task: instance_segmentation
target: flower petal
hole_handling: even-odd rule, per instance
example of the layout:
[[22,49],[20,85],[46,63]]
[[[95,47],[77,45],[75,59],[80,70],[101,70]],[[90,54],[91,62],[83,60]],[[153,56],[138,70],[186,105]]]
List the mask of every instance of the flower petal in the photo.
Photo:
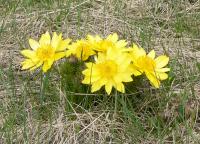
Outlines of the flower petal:
[[113,87],[112,82],[111,83],[110,81],[105,84],[105,89],[108,95],[110,95],[110,94],[112,90],[112,85]]
[[119,40],[116,44],[117,47],[121,48],[125,48],[128,43],[124,40]]
[[74,55],[74,49],[71,49],[67,50],[65,54],[66,54],[66,57],[68,57],[72,55],[73,53]]
[[95,36],[91,35],[87,35],[87,40],[93,44],[102,40],[102,38],[100,36],[96,35]]
[[168,74],[161,72],[160,73],[156,73],[158,79],[163,80],[167,79],[168,78]]
[[50,45],[51,41],[51,38],[49,32],[44,33],[46,34],[42,34],[41,39],[40,37],[39,44],[42,45]]
[[48,69],[50,69],[54,61],[52,59],[48,59],[50,60],[45,61],[42,68],[43,72],[47,72]]
[[83,84],[91,84],[92,82],[91,83],[91,78],[89,77],[84,77],[84,79],[82,81]]
[[155,51],[153,50],[151,50],[147,56],[153,59],[155,58]]
[[131,74],[127,74],[127,72],[123,73],[120,73],[115,76],[114,75],[114,79],[115,83],[126,82],[130,82],[134,80],[132,79]]
[[32,39],[29,39],[29,44],[32,49],[35,50],[39,47],[40,47],[39,43],[36,41]]
[[107,38],[109,40],[113,42],[113,43],[117,42],[118,38],[118,36],[115,32],[114,34],[110,34]]
[[120,92],[124,93],[125,91],[125,89],[123,83],[117,83],[116,85],[116,89]]
[[[101,75],[100,77],[99,72],[98,70],[94,68],[92,70],[92,65],[94,64],[91,63],[86,63],[86,64],[88,68],[87,69],[82,71],[82,73],[85,77],[83,81],[81,82],[85,84],[90,84],[100,79]],[[105,82],[104,83],[105,85]]]
[[99,80],[101,78],[98,76],[91,76],[93,77],[89,76],[85,76],[85,77],[82,81],[83,84],[90,84],[94,83],[94,82]]
[[51,43],[52,47],[56,49],[57,48],[59,44],[62,39],[62,34],[59,35],[59,37],[55,31],[53,34],[53,35]]
[[34,51],[26,49],[27,50],[23,50],[22,49],[21,54],[26,57],[31,59],[35,59],[36,57],[36,55]]
[[124,73],[122,77],[123,77],[122,81],[125,82],[130,82],[134,80],[132,78],[130,73],[128,76],[127,73]]
[[22,63],[21,61],[22,69],[23,70],[28,69],[36,65],[35,64],[31,59],[25,59]]
[[91,92],[93,93],[93,92],[97,91],[103,86],[101,82],[99,81],[97,81],[93,83],[92,86]]
[[91,62],[89,62],[85,64],[87,68],[91,68],[94,64]]
[[65,52],[58,52],[60,53],[55,53],[54,58],[55,62],[56,61],[64,57],[65,57]]
[[30,68],[31,71],[41,66],[43,63],[42,61],[41,61],[37,63],[34,67]]
[[68,46],[71,41],[71,39],[66,39],[61,41],[56,49],[56,51],[64,51]]
[[129,51],[132,52],[130,54],[132,55],[133,59],[136,59],[141,56],[146,56],[146,53],[144,49],[140,47],[139,47],[135,44],[133,42],[133,44],[132,48],[129,49],[133,49]]
[[156,64],[156,68],[162,68],[167,65],[169,61],[169,57],[168,57],[164,55],[160,56],[155,59]]
[[156,72],[166,72],[170,71],[170,68],[159,68],[161,69],[156,69]]
[[159,88],[160,84],[160,82],[158,78],[156,78],[156,76],[154,74],[150,73],[145,73],[147,77],[150,81],[153,86],[157,88]]
[[131,64],[129,68],[132,73],[134,76],[138,76],[142,74],[144,72],[140,70],[140,72],[138,67],[137,67],[133,64]]

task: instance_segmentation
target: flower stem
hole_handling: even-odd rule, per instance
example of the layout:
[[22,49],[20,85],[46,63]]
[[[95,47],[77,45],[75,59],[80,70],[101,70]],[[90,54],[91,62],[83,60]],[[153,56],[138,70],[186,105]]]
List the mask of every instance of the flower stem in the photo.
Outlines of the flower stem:
[[117,110],[118,100],[118,98],[117,100],[118,96],[117,94],[118,94],[116,89],[115,94],[115,102],[114,113],[113,117],[116,118],[117,114]]
[[45,93],[46,85],[47,85],[48,73],[42,73],[41,76],[41,83],[40,96],[40,103],[43,104],[44,100]]

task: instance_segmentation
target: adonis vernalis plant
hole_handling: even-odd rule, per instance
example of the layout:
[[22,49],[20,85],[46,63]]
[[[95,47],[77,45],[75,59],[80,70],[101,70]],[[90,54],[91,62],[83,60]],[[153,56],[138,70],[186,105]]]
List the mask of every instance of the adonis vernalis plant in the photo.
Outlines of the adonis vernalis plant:
[[58,35],[54,32],[51,40],[50,34],[47,32],[43,34],[38,42],[32,39],[29,39],[29,43],[32,50],[27,49],[21,51],[22,55],[27,58],[22,62],[22,69],[28,69],[33,70],[41,66],[44,73],[51,68],[52,64],[56,61],[66,56],[67,57],[73,55],[80,60],[84,61],[88,60],[89,57],[93,56],[88,63],[86,61],[86,69],[82,71],[84,77],[81,83],[91,85],[91,92],[95,92],[99,90],[104,86],[107,94],[110,95],[113,88],[120,92],[125,93],[125,88],[124,83],[133,81],[133,78],[140,75],[145,74],[146,76],[154,87],[159,88],[160,86],[160,81],[167,79],[168,77],[167,72],[171,69],[165,67],[168,63],[170,58],[165,55],[162,55],[156,58],[154,49],[147,54],[144,49],[134,44],[131,48],[127,48],[127,44],[126,40],[120,40],[116,33],[108,35],[105,39],[98,36],[87,35],[86,39],[81,39],[74,42],[70,44],[70,39],[62,40],[62,34]]
[[82,72],[85,77],[82,83],[87,84],[91,84],[92,86],[91,92],[92,91],[93,92],[98,91],[101,87],[105,85],[105,89],[108,95],[111,93],[113,87],[124,94],[125,90],[123,82],[130,82],[133,80],[131,76],[132,72],[130,68],[131,59],[129,57],[127,53],[123,53],[122,51],[116,51],[116,48],[110,48],[108,49],[106,53],[98,53],[98,56],[95,57],[95,61],[93,64],[92,62],[86,63],[86,68],[87,69]]
[[22,65],[22,69],[28,69],[33,70],[41,66],[42,66],[42,68],[43,72],[47,72],[47,70],[49,70],[54,62],[55,61],[60,59],[64,57],[65,55],[65,49],[68,47],[71,40],[69,39],[62,40],[62,34],[57,35],[54,31],[53,35],[52,40],[48,31],[44,35],[43,33],[38,43],[37,41],[36,41],[32,39],[29,39],[29,44],[32,49],[33,50],[27,49],[23,50],[22,49],[21,54],[27,58],[21,63]]
[[[160,86],[160,81],[168,78],[168,75],[165,73],[171,70],[169,69],[171,68],[165,68],[169,61],[169,57],[165,56],[167,55],[162,55],[156,58],[155,57],[155,51],[153,50],[151,50],[147,55],[144,49],[137,46],[138,45],[133,44],[133,47],[129,49],[131,57],[133,62],[132,67],[134,70],[134,74],[136,75],[140,75],[144,73],[154,87],[159,88]],[[138,71],[135,71],[136,70]]]
[[72,55],[76,56],[79,60],[83,60],[84,62],[86,60],[91,56],[95,54],[96,54],[94,50],[93,51],[91,43],[86,40],[77,40],[77,41],[73,43],[69,46],[67,52],[66,50],[66,55],[68,58],[71,54]]
[[87,41],[91,44],[93,49],[98,52],[105,52],[110,48],[119,48],[119,50],[123,50],[126,47],[127,43],[125,40],[119,40],[119,38],[117,34],[115,33],[113,34],[111,34],[106,37],[108,38],[103,39],[99,36],[98,35],[94,36],[90,35],[87,36]]

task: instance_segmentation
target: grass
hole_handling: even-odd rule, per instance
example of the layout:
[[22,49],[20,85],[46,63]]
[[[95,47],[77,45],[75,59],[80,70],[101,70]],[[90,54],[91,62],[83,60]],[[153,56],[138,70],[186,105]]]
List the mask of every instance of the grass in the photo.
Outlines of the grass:
[[[56,1],[52,0],[20,0],[16,1],[12,0],[0,0],[0,81],[0,143],[110,143],[198,143],[200,131],[199,107],[200,89],[200,67],[199,28],[200,17],[199,0],[171,0],[167,1],[163,0],[151,1],[112,0],[108,1],[102,0],[60,0]],[[116,32],[123,38],[128,40],[130,45],[134,41],[149,51],[154,48],[158,54],[166,54],[170,56],[170,65],[169,79],[163,82],[160,89],[155,89],[151,88],[146,80],[134,79],[142,84],[127,85],[126,94],[115,93],[111,96],[107,96],[103,90],[92,95],[88,86],[80,84],[80,75],[81,63],[77,62],[60,64],[60,63],[55,64],[55,69],[48,73],[45,77],[38,71],[32,73],[20,70],[20,62],[22,58],[19,52],[23,49],[28,47],[28,38],[32,37],[36,39],[47,30],[50,31],[63,32],[64,36],[76,39],[84,36],[90,33],[105,36],[111,33]]]

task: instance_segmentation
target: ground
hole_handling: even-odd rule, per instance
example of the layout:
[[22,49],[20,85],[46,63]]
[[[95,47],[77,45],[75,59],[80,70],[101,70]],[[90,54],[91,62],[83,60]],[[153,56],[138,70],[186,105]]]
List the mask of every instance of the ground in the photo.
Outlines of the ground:
[[[0,143],[84,143],[88,144],[93,143],[143,143],[148,144],[161,143],[198,143],[200,139],[200,120],[199,116],[200,100],[200,0],[158,0],[154,1],[146,0],[57,0],[0,0],[0,109]],[[65,38],[69,37],[73,39],[82,38],[89,34],[97,34],[103,37],[115,32],[119,35],[121,39],[126,39],[130,46],[133,42],[139,44],[148,51],[155,49],[157,55],[164,54],[168,55],[170,59],[169,67],[172,69],[169,73],[169,79],[164,82],[160,89],[153,89],[145,80],[142,86],[135,86],[135,90],[123,95],[119,94],[118,114],[113,116],[114,103],[113,96],[108,97],[99,93],[95,94],[85,93],[73,83],[71,87],[67,85],[62,86],[61,82],[68,81],[71,75],[64,79],[60,78],[55,72],[50,76],[44,97],[45,101],[40,102],[41,91],[40,72],[34,72],[22,71],[20,63],[23,58],[20,53],[21,49],[29,48],[28,41],[29,38],[39,39],[40,35],[46,31],[53,32],[62,32]],[[61,68],[61,73],[67,72]],[[68,65],[62,67],[71,67]],[[59,66],[58,62],[55,66]]]

